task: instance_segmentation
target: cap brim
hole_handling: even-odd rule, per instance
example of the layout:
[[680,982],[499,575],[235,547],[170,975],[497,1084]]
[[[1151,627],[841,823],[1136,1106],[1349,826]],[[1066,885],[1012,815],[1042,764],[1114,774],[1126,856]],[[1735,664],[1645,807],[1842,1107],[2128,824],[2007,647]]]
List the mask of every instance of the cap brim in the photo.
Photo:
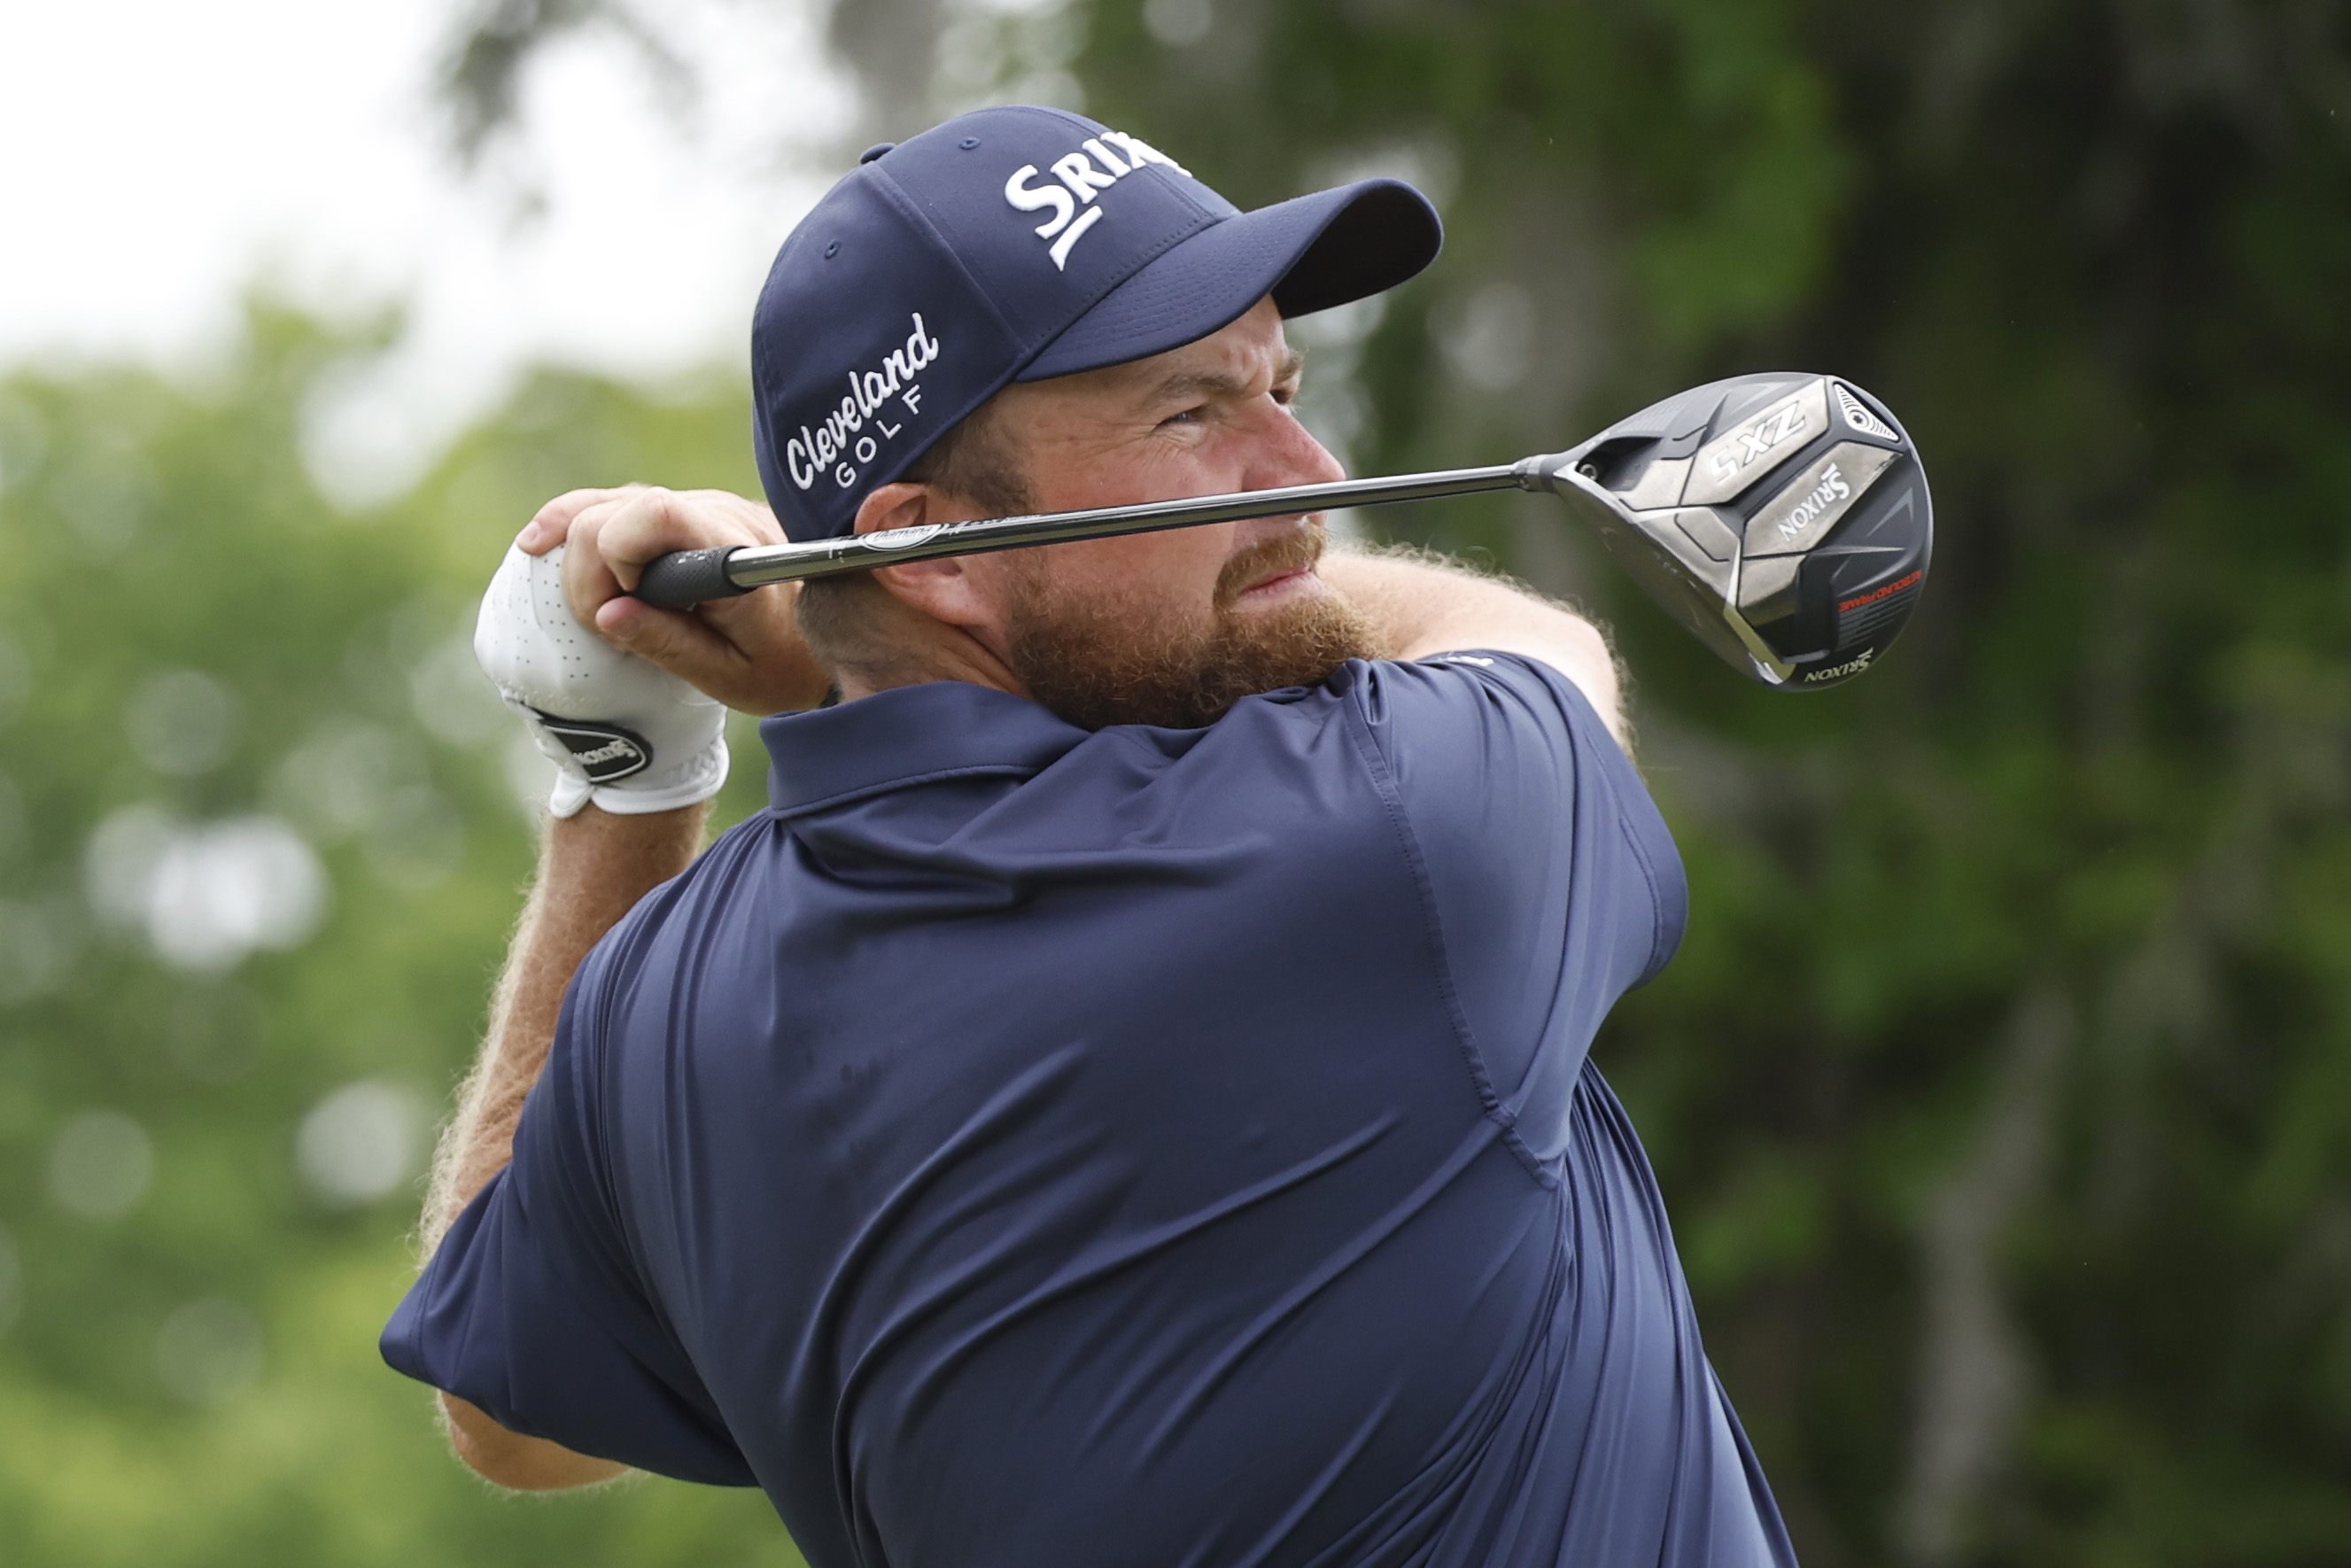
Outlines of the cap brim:
[[1206,337],[1237,319],[1270,293],[1284,318],[1300,316],[1376,294],[1407,280],[1426,267],[1441,248],[1442,227],[1435,209],[1418,192],[1396,180],[1374,179],[1313,193],[1225,219],[1192,234],[1122,281],[1047,345],[1013,379],[1029,382],[1145,358]]

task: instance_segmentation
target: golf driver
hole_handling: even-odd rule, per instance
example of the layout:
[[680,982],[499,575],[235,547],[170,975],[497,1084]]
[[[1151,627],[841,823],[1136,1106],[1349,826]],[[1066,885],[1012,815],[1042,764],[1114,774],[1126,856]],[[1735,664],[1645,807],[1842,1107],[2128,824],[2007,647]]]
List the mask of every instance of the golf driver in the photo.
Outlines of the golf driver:
[[1514,488],[1556,495],[1589,525],[1647,594],[1732,668],[1770,687],[1822,689],[1858,675],[1883,653],[1917,604],[1932,550],[1931,510],[1927,485],[1913,445],[1884,404],[1839,377],[1761,372],[1709,383],[1657,402],[1567,451],[1508,465],[1009,517],[935,524],[803,543],[688,550],[649,562],[634,596],[659,608],[679,609],[770,584],[914,560],[1212,523]]

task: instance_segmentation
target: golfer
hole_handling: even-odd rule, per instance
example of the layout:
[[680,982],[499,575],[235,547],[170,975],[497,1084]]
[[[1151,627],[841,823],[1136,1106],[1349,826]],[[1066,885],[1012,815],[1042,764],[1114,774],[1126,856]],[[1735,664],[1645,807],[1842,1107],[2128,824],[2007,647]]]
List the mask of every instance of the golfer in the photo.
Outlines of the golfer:
[[[441,1390],[456,1452],[502,1485],[559,1489],[638,1469],[765,1491],[815,1568],[1087,1568],[1788,1564],[1793,1560],[1764,1479],[1703,1352],[1655,1179],[1587,1047],[1613,1002],[1667,962],[1687,912],[1677,854],[1627,755],[1613,656],[1590,623],[1513,587],[1423,560],[1329,551],[1320,518],[1296,516],[899,565],[668,613],[624,592],[661,552],[1326,481],[1340,469],[1292,415],[1301,371],[1284,320],[1395,286],[1436,256],[1438,221],[1408,186],[1374,180],[1242,214],[1150,145],[1058,110],[998,107],[866,155],[784,244],[754,317],[756,436],[769,507],[713,493],[575,492],[526,528],[485,602],[477,645],[492,675],[563,768],[541,865],[425,1217],[431,1258],[383,1336],[390,1364]],[[726,774],[720,704],[767,715],[770,805],[697,855],[706,802]]]

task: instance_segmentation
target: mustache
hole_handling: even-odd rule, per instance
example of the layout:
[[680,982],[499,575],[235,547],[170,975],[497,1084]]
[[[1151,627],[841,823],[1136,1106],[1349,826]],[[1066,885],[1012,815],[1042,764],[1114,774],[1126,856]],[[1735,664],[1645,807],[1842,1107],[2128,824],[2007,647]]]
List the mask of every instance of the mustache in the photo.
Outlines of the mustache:
[[1320,517],[1312,517],[1301,528],[1265,539],[1231,557],[1221,569],[1213,591],[1213,605],[1219,612],[1228,611],[1251,583],[1290,570],[1313,567],[1326,551],[1328,540],[1327,528]]

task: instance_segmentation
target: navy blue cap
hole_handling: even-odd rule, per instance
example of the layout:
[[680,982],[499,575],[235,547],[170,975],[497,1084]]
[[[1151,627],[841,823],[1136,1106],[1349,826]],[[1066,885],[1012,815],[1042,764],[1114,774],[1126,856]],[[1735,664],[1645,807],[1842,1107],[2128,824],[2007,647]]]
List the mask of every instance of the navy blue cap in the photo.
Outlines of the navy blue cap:
[[1284,317],[1296,317],[1381,292],[1425,269],[1441,246],[1441,225],[1426,197],[1397,180],[1372,179],[1243,213],[1149,144],[1061,110],[1011,105],[971,111],[898,145],[873,149],[798,225],[778,252],[755,313],[752,345],[757,455],[769,502],[789,538],[799,540],[847,535],[864,495],[899,476],[924,450],[1008,382],[1065,375],[1158,354],[1220,329],[1270,293]]

